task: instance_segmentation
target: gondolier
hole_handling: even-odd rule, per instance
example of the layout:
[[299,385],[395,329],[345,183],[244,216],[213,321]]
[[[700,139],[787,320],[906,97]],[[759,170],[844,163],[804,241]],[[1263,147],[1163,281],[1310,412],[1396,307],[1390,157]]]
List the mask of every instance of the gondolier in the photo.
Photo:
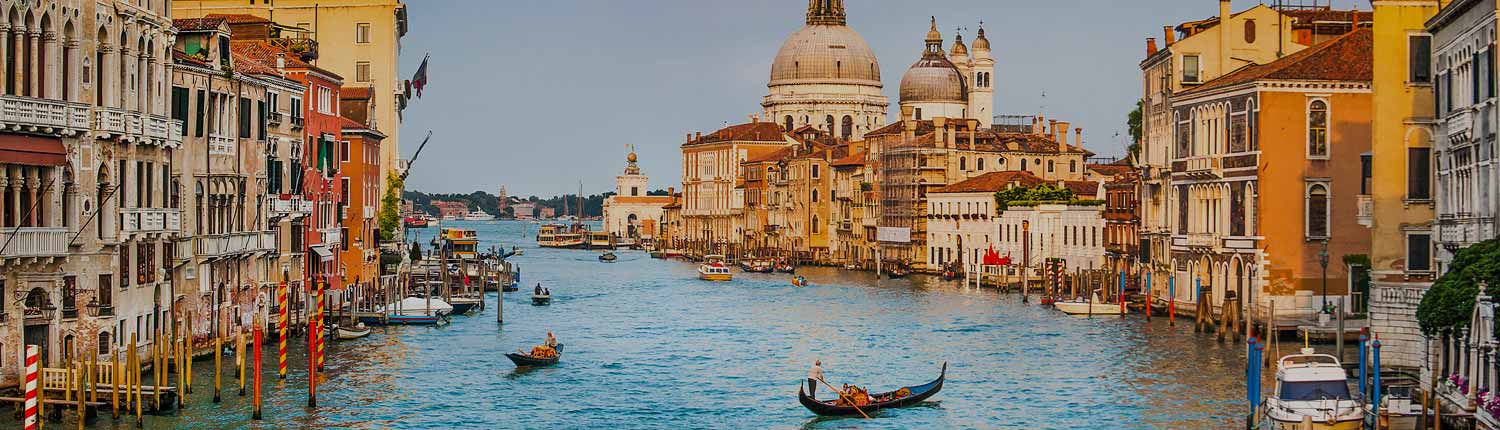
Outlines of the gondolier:
[[815,392],[817,388],[817,383],[824,381],[824,373],[821,364],[821,360],[816,360],[814,365],[810,369],[808,373],[807,381],[809,389],[809,397],[815,398]]

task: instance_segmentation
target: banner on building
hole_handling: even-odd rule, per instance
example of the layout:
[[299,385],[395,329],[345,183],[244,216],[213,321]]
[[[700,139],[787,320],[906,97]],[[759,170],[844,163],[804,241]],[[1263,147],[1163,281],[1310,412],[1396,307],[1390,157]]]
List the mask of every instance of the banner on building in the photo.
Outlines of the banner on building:
[[877,239],[879,242],[892,243],[910,243],[910,228],[906,227],[877,227]]

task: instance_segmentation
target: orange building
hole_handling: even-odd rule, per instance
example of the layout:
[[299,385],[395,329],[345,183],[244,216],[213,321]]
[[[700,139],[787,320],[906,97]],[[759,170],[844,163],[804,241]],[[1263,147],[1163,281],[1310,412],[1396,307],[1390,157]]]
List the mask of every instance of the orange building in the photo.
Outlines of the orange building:
[[340,169],[343,173],[340,185],[344,208],[340,236],[343,242],[340,247],[346,278],[350,283],[373,284],[379,277],[379,244],[377,215],[380,196],[380,152],[384,134],[365,124],[349,118],[350,107],[346,102],[342,124],[342,132]]
[[[1248,66],[1172,97],[1175,137],[1171,155],[1172,188],[1168,192],[1168,217],[1171,224],[1170,258],[1178,310],[1220,312],[1227,296],[1241,298],[1241,302],[1264,306],[1274,301],[1278,316],[1311,315],[1322,307],[1324,294],[1333,302],[1345,294],[1349,275],[1341,257],[1370,252],[1371,232],[1357,222],[1356,212],[1363,176],[1360,155],[1371,149],[1372,81],[1372,38],[1369,29],[1360,29],[1267,64]],[[1326,284],[1320,256],[1327,246]],[[1166,293],[1158,279],[1157,294]],[[1194,308],[1200,302],[1209,307]]]

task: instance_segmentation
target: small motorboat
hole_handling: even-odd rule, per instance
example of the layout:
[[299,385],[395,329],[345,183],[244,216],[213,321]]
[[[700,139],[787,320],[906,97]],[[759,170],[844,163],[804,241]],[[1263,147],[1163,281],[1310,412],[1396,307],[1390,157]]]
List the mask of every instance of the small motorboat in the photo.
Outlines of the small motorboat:
[[549,305],[551,298],[550,293],[545,293],[541,294],[532,294],[532,304],[539,306],[545,305]]
[[611,263],[617,261],[617,256],[613,253],[609,251],[605,251],[605,252],[599,255],[598,259],[602,262]]
[[777,264],[775,270],[778,272],[783,273],[792,274],[796,272],[796,267],[789,263],[781,263]]
[[345,327],[341,325],[334,326],[335,336],[336,340],[352,340],[368,336],[370,333],[370,329],[363,323],[358,323],[352,327]]
[[450,314],[457,315],[466,315],[477,310],[482,301],[480,297],[469,295],[461,296],[455,295],[450,297],[449,303],[453,309]]
[[1099,300],[1097,294],[1094,294],[1091,301],[1087,301],[1076,299],[1064,301],[1055,301],[1052,305],[1059,310],[1070,315],[1121,315],[1125,313],[1119,303],[1104,303]]
[[1282,430],[1356,430],[1361,428],[1365,417],[1365,409],[1360,401],[1354,399],[1350,392],[1346,372],[1337,358],[1331,355],[1314,353],[1313,348],[1303,348],[1300,354],[1287,355],[1280,359],[1276,376],[1276,390],[1264,400],[1264,428]]
[[905,387],[888,392],[871,394],[871,402],[856,407],[840,401],[836,398],[829,400],[817,400],[806,393],[805,384],[799,384],[799,402],[805,407],[816,414],[827,416],[868,415],[883,409],[904,407],[919,403],[938,393],[941,389],[945,380],[947,363],[944,362],[939,378],[921,385]]
[[808,282],[805,277],[799,275],[792,278],[792,284],[795,286],[807,286]]
[[899,279],[904,278],[910,274],[909,270],[903,267],[897,267],[887,271],[887,277],[890,279]]
[[698,269],[699,279],[709,281],[731,281],[733,277],[731,269],[724,262],[724,257],[721,255],[708,255]]
[[547,366],[556,364],[559,362],[564,346],[560,343],[555,346],[557,354],[551,357],[545,358],[538,358],[528,354],[523,354],[519,352],[513,353],[507,353],[506,356],[518,366]]

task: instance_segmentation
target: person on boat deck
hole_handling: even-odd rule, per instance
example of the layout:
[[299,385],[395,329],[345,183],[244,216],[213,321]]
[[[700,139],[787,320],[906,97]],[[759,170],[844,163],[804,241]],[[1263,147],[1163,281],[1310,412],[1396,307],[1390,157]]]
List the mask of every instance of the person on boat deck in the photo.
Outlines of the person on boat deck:
[[543,290],[541,285],[538,283],[535,288],[534,294],[539,295],[541,295]]
[[546,339],[544,343],[547,346],[555,349],[558,343],[552,332],[549,331],[547,334]]
[[814,398],[817,387],[817,383],[824,380],[824,373],[821,364],[821,360],[816,360],[814,365],[809,370],[807,378],[807,382],[809,390],[808,393],[809,397]]
[[543,291],[543,295],[550,296],[550,288],[544,288]]

